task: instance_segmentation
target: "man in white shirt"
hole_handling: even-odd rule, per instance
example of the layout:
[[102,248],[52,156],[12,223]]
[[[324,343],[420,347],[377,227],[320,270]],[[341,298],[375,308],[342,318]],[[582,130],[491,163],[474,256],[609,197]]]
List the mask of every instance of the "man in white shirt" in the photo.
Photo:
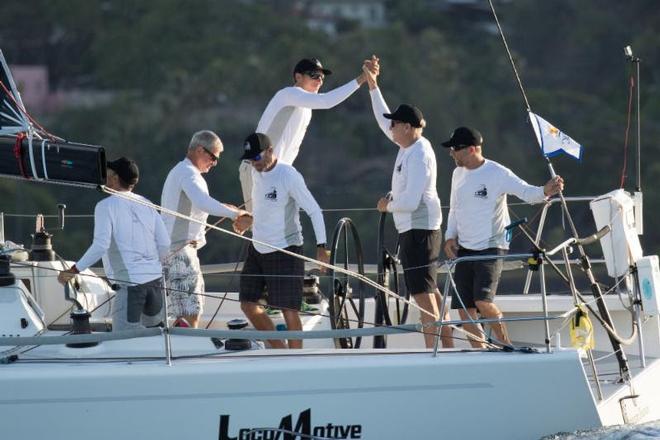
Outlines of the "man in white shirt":
[[[282,163],[276,158],[272,141],[263,133],[254,133],[246,138],[242,159],[251,162],[254,183],[251,194],[254,209],[252,226],[254,243],[250,245],[242,273],[239,292],[240,307],[257,330],[274,330],[274,324],[259,301],[267,287],[267,302],[270,307],[281,309],[288,330],[303,330],[299,312],[302,301],[304,270],[304,260],[276,250],[281,249],[302,255],[303,238],[298,209],[303,209],[311,219],[317,243],[317,259],[327,263],[329,259],[325,249],[326,234],[322,211],[306,186],[302,176],[290,164]],[[281,340],[268,340],[272,348],[286,348],[287,344]],[[302,348],[302,340],[288,340],[288,348]],[[235,227],[239,233],[243,228],[237,223]]]
[[[296,158],[312,116],[312,110],[329,109],[341,103],[357,90],[365,80],[363,73],[353,80],[326,93],[318,93],[326,76],[333,73],[324,67],[318,59],[312,58],[306,58],[299,61],[294,68],[293,73],[294,84],[278,91],[269,102],[259,121],[256,132],[266,134],[273,142],[274,154],[280,163],[292,165]],[[250,200],[251,190],[251,167],[249,161],[243,161],[239,168],[239,173],[246,209],[251,210]]]
[[106,277],[119,286],[112,305],[113,331],[159,325],[164,318],[162,311],[163,298],[161,261],[168,253],[170,241],[161,218],[156,210],[130,200],[144,201],[148,200],[132,192],[139,179],[139,171],[135,162],[122,157],[107,164],[106,187],[123,193],[124,197],[112,195],[99,202],[95,207],[94,220],[94,238],[92,244],[81,258],[70,269],[59,274],[58,279],[63,285],[78,273],[84,271],[102,258]]
[[[529,203],[543,202],[547,198],[560,192],[565,184],[560,176],[551,179],[543,186],[531,186],[517,176],[512,171],[496,162],[484,158],[482,154],[483,137],[477,130],[467,127],[458,127],[442,146],[450,149],[450,154],[456,164],[452,177],[450,208],[444,250],[449,258],[479,255],[505,255],[509,246],[505,236],[505,228],[510,222],[507,204],[507,194],[512,194]],[[454,277],[458,294],[452,298],[452,308],[458,309],[461,319],[477,319],[477,309],[483,318],[502,318],[502,313],[493,301],[502,270],[502,258],[476,261],[464,261],[456,265]],[[494,323],[492,327],[498,343],[511,345],[504,323]],[[482,334],[476,325],[466,324],[464,329],[476,335]],[[472,347],[483,348],[484,343],[470,339]]]
[[169,173],[164,184],[160,204],[165,208],[197,220],[195,222],[163,213],[163,220],[171,239],[171,253],[166,265],[169,296],[169,313],[182,325],[197,327],[204,303],[204,282],[197,254],[197,250],[205,245],[205,225],[209,214],[220,217],[228,217],[235,220],[238,216],[250,216],[247,212],[230,205],[221,203],[210,196],[207,184],[202,174],[207,173],[217,165],[224,146],[219,137],[212,131],[204,130],[193,134],[187,150],[186,158],[177,164]]
[[[391,212],[399,235],[400,253],[406,287],[421,309],[427,312],[420,315],[424,330],[425,345],[428,349],[434,347],[437,330],[432,324],[440,318],[441,297],[436,283],[437,271],[437,262],[440,252],[442,239],[440,228],[442,221],[441,207],[436,187],[437,169],[435,153],[429,141],[422,134],[426,123],[420,110],[415,107],[405,104],[400,105],[395,112],[391,113],[377,85],[378,59],[373,56],[374,68],[370,70],[366,64],[363,69],[368,81],[374,115],[379,126],[386,136],[399,147],[392,176],[391,197],[379,199],[377,209],[381,212]],[[443,326],[441,336],[443,347],[454,347],[450,327]],[[449,320],[449,315],[445,314],[444,320]]]

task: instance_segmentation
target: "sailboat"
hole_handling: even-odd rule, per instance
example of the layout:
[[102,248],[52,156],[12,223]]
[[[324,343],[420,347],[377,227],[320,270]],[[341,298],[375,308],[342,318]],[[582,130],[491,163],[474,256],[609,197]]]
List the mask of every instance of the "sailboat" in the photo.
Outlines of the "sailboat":
[[[86,270],[75,285],[59,286],[55,275],[73,264],[58,257],[43,217],[38,216],[33,245],[26,249],[0,235],[0,424],[4,438],[64,438],[76,435],[101,439],[198,437],[224,440],[273,439],[537,438],[551,433],[660,419],[660,300],[660,273],[657,255],[643,256],[636,229],[640,215],[631,196],[620,190],[596,197],[553,199],[543,209],[548,210],[569,200],[590,203],[599,231],[590,237],[573,237],[548,250],[538,246],[543,228],[542,220],[534,252],[504,256],[508,267],[540,279],[541,293],[530,293],[529,280],[519,294],[498,296],[514,345],[489,343],[487,349],[473,349],[466,343],[452,349],[424,349],[421,331],[435,331],[417,324],[419,312],[396,288],[400,271],[396,256],[381,244],[376,268],[363,264],[357,226],[343,218],[335,230],[330,274],[332,288],[321,295],[314,277],[306,281],[306,300],[313,310],[304,316],[304,331],[257,332],[243,327],[236,293],[210,293],[207,311],[224,302],[218,319],[202,316],[206,329],[175,328],[166,322],[162,327],[110,332],[113,282]],[[46,132],[28,116],[1,51],[3,99],[0,114],[0,176],[33,183],[76,186],[82,189],[105,189],[105,150],[99,146],[67,142]],[[585,292],[571,283],[575,261],[568,259],[570,247],[581,248],[599,242],[612,283],[608,289]],[[571,295],[550,295],[545,288],[545,270],[556,270],[568,278]],[[305,338],[304,350],[276,350],[265,347],[263,339]],[[452,289],[451,272],[458,260],[444,263],[445,293]],[[436,327],[451,325],[460,333],[463,320],[437,321]],[[357,249],[357,262],[340,250],[349,244]],[[621,337],[620,329],[632,329],[631,337]],[[365,276],[375,271],[377,282]],[[585,270],[585,256],[577,262]]]

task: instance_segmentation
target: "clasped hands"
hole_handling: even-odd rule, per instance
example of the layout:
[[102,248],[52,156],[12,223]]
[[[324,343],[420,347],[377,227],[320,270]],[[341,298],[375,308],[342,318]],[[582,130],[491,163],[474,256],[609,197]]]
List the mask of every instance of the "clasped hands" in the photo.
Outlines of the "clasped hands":
[[372,55],[370,59],[365,60],[362,66],[362,71],[361,78],[368,83],[369,89],[371,90],[377,87],[377,83],[376,79],[380,72],[379,58],[374,55]]
[[239,234],[242,235],[252,226],[253,222],[253,218],[252,214],[246,211],[240,211],[238,215],[233,222],[233,231]]

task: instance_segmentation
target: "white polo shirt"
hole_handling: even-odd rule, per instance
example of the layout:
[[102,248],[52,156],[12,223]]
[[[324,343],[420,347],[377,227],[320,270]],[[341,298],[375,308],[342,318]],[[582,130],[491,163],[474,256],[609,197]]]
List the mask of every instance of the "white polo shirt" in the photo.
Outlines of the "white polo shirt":
[[184,244],[191,241],[197,241],[197,248],[201,247],[206,243],[205,236],[205,224],[209,214],[220,217],[236,218],[238,210],[229,207],[216,200],[209,195],[208,186],[200,171],[187,157],[177,164],[169,173],[164,184],[161,199],[161,206],[197,220],[198,222],[189,221],[163,212],[162,217],[171,239],[173,249],[178,249]]
[[[85,270],[102,258],[106,275],[111,281],[141,284],[154,280],[162,276],[161,260],[169,252],[170,240],[162,220],[155,209],[136,203],[113,194],[96,204],[94,215],[94,235],[93,242],[85,253],[75,265],[79,271]],[[144,197],[127,191],[122,194],[137,200],[148,201]]]
[[[392,212],[396,229],[400,234],[412,229],[433,230],[440,229],[442,221],[441,205],[436,186],[437,176],[436,156],[430,143],[425,137],[421,137],[416,142],[406,148],[400,147],[397,156],[392,176],[391,190],[392,200],[387,206],[388,212]],[[373,112],[379,126],[389,139],[393,141],[390,126],[391,121],[383,116],[383,113],[391,113],[379,89],[377,88],[370,91]]]
[[509,169],[496,162],[486,159],[482,165],[475,169],[468,169],[464,167],[455,168],[452,178],[450,209],[446,234],[446,239],[458,239],[458,244],[466,249],[475,250],[483,250],[489,248],[509,249],[509,244],[505,237],[505,227],[510,224],[510,219],[507,204],[507,194],[512,194],[529,203],[538,203],[545,200],[544,190],[542,186],[531,186],[517,176]]
[[[278,162],[272,169],[266,172],[258,172],[253,169],[252,174],[254,184],[252,190],[253,215],[254,219],[253,227],[253,239],[275,246],[279,248],[285,248],[289,246],[299,246],[303,244],[302,228],[300,222],[299,211],[301,207],[311,219],[316,238],[317,244],[326,243],[326,234],[322,211],[306,186],[301,174],[290,165]],[[262,254],[274,252],[273,248],[254,243],[255,249]]]
[[358,89],[359,85],[355,79],[326,93],[316,93],[308,92],[300,87],[292,86],[281,89],[270,100],[259,121],[256,131],[267,135],[273,143],[275,156],[280,163],[291,165],[295,161],[312,116],[312,110],[332,108],[345,100]]

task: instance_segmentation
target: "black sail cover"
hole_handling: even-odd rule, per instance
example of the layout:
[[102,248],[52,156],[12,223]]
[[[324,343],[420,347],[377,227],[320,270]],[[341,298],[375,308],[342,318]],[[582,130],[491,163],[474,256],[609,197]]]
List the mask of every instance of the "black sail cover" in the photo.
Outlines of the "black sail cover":
[[[55,140],[42,132],[40,137],[32,126],[26,112],[19,93],[3,54],[0,49],[0,175],[51,182],[96,185],[105,184],[106,170],[105,153],[103,147]],[[33,133],[29,137],[26,133]]]
[[104,147],[68,142],[60,142],[48,140],[33,139],[31,143],[27,137],[20,135],[16,137],[8,136],[0,136],[0,175],[5,175],[47,181],[97,185],[105,184],[106,174],[106,161]]

